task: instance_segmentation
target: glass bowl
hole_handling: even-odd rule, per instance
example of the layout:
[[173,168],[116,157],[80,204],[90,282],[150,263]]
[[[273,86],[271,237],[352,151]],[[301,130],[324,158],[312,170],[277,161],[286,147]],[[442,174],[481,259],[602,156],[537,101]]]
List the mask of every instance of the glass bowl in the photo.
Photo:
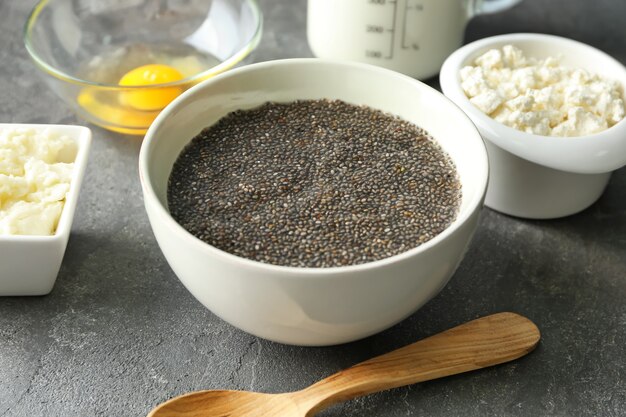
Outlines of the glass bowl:
[[[55,93],[82,118],[94,124],[116,132],[143,135],[156,116],[171,100],[190,87],[234,66],[251,53],[260,41],[262,29],[262,17],[257,0],[42,0],[35,6],[25,26],[24,39],[27,51],[44,74],[45,80]],[[121,78],[130,79],[120,86]]]

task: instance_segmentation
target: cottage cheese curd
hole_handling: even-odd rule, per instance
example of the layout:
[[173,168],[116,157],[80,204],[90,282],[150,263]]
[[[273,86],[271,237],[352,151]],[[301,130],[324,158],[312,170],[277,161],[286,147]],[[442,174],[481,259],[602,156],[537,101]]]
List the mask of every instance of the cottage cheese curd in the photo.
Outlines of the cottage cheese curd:
[[568,68],[560,65],[557,57],[549,57],[543,60],[526,57],[520,49],[510,44],[500,49],[492,49],[476,59],[472,65],[462,68],[460,72],[461,86],[472,104],[499,122],[516,129],[533,134],[549,136],[582,136],[596,133],[609,128],[623,119],[625,114],[623,88],[617,81],[609,80],[581,69]]
[[76,143],[69,137],[56,134],[49,130],[23,129],[0,129],[0,235],[50,235],[54,234],[62,211],[66,195],[69,190],[77,147]]

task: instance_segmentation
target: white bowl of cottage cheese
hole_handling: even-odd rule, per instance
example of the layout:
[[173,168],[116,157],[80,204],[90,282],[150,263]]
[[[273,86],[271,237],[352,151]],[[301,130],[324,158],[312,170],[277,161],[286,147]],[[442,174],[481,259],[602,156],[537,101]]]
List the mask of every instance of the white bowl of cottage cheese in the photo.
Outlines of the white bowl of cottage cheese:
[[603,192],[613,171],[626,165],[626,121],[624,117],[624,93],[626,89],[626,68],[619,62],[600,50],[573,40],[550,35],[521,33],[491,37],[471,43],[454,52],[442,66],[440,81],[443,92],[466,112],[476,125],[487,144],[491,170],[485,204],[492,209],[518,217],[545,219],[567,216],[583,210],[595,202]]
[[90,129],[79,126],[11,124],[0,124],[0,296],[23,295],[41,295],[49,293],[52,289],[61,265],[69,236],[80,187],[85,170],[91,139]]

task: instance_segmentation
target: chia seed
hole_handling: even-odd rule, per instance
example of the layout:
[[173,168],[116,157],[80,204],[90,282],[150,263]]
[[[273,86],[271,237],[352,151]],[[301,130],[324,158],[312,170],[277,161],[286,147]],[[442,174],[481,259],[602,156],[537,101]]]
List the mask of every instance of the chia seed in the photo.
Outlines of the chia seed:
[[257,108],[232,112],[196,136],[183,150],[174,165],[168,184],[168,206],[174,219],[196,237],[231,254],[270,264],[300,267],[328,267],[360,264],[396,255],[428,241],[448,227],[456,217],[461,202],[461,186],[453,162],[428,133],[407,121],[368,107],[352,105],[338,100],[307,100],[288,103],[267,103]]

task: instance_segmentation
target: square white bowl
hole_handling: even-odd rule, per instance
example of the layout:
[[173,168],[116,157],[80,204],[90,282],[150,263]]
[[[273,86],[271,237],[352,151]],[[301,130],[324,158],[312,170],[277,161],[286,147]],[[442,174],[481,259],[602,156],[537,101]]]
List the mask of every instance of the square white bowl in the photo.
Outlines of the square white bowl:
[[77,150],[70,186],[55,234],[50,236],[0,235],[0,296],[46,295],[53,289],[63,258],[69,237],[80,188],[86,167],[91,140],[91,132],[87,127],[64,125],[23,124],[0,124],[0,129],[25,129],[46,130],[68,136],[76,142]]

